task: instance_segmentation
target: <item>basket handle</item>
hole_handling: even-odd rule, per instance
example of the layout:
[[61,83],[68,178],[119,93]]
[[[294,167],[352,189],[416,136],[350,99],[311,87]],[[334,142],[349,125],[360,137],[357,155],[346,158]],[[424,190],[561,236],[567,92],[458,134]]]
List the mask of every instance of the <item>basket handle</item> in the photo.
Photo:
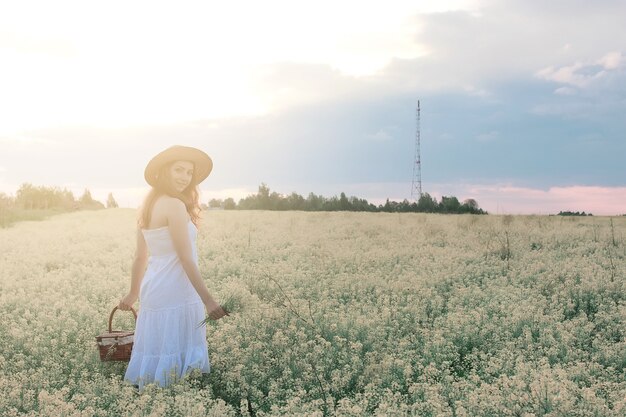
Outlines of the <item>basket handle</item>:
[[[113,316],[116,311],[118,308],[118,306],[115,306],[110,314],[108,325],[109,333],[113,332],[112,331],[112,322]],[[137,315],[135,310],[131,307],[131,310],[134,316],[136,323],[137,317]]]

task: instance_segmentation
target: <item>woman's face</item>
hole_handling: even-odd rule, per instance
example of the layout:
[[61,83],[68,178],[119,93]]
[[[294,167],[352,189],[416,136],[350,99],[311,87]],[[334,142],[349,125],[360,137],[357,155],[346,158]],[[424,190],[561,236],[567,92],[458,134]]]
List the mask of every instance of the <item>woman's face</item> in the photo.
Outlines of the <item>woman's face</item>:
[[188,187],[192,180],[193,173],[194,167],[193,163],[189,161],[175,161],[170,168],[170,179],[174,188],[180,192],[184,191]]

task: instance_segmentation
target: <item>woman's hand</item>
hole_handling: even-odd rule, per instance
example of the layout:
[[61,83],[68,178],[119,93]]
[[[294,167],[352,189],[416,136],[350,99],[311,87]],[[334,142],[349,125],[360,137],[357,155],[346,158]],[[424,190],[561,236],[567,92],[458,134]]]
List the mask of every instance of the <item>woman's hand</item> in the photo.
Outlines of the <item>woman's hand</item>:
[[118,305],[118,309],[125,311],[127,311],[131,309],[133,305],[137,300],[138,296],[134,294],[130,293],[121,299]]
[[230,313],[217,303],[215,301],[211,300],[211,301],[205,304],[205,305],[209,319],[210,318],[213,320],[217,320],[225,316],[228,316],[229,314]]

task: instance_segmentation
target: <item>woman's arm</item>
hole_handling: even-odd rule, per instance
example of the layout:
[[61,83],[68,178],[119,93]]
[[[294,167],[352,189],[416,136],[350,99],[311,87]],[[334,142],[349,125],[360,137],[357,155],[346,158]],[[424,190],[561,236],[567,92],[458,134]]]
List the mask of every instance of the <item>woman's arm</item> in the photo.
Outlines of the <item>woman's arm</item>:
[[189,280],[205,305],[210,318],[216,320],[227,314],[218,303],[214,300],[202,278],[197,264],[194,259],[188,230],[188,215],[184,203],[177,199],[173,199],[168,202],[168,227],[172,240],[175,249],[185,272]]
[[139,297],[141,282],[145,273],[148,260],[147,246],[143,234],[139,228],[137,231],[137,246],[131,272],[131,285],[129,293],[121,300],[118,306],[119,310],[129,310]]

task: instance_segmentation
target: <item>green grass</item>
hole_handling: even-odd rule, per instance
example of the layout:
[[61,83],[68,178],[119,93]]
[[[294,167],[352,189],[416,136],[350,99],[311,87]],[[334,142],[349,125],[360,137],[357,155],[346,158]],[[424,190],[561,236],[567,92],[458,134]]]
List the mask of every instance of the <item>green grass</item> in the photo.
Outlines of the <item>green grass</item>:
[[61,209],[34,209],[30,210],[15,208],[0,207],[0,228],[6,228],[11,226],[18,222],[25,221],[39,221],[48,219],[52,216],[68,212]]

